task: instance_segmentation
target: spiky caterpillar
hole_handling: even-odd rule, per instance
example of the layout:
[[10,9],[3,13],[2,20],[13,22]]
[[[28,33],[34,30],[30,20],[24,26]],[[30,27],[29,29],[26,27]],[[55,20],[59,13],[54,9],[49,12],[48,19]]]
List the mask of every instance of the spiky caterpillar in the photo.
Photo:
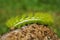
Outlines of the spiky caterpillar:
[[9,28],[13,27],[16,28],[14,27],[19,28],[27,24],[36,23],[46,25],[52,25],[53,23],[53,19],[50,13],[48,13],[36,12],[37,13],[32,14],[34,13],[23,13],[21,16],[17,16],[8,20],[6,24]]

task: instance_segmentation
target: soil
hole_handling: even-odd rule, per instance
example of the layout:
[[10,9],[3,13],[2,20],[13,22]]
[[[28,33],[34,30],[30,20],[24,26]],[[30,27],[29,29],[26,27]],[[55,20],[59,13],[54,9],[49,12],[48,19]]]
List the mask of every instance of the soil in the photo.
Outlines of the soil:
[[46,26],[42,25],[33,24],[26,26],[25,26],[20,29],[17,29],[5,34],[1,37],[1,40],[60,40],[57,36],[51,29]]

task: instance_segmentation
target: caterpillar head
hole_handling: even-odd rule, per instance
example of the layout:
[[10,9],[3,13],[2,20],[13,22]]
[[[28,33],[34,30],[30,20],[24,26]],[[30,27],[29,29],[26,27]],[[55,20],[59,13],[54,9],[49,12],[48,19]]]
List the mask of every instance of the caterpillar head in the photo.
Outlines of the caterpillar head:
[[51,14],[49,13],[35,12],[37,13],[32,14],[34,13],[24,13],[20,16],[13,17],[6,22],[6,24],[9,28],[13,27],[16,28],[14,27],[18,28],[22,28],[21,27],[26,25],[27,24],[36,23],[45,25],[49,25],[48,26],[53,24],[53,18]]

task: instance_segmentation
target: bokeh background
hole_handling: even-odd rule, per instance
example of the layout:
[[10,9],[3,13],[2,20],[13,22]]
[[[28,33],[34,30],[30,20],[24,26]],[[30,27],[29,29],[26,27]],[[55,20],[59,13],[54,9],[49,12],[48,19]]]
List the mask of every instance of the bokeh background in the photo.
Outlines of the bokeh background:
[[[0,34],[2,34],[8,32],[9,30],[5,24],[7,20],[8,20],[12,17],[19,15],[21,15],[21,13],[28,12],[32,12],[30,11],[34,12],[36,11],[45,12],[51,12],[51,13],[54,17],[54,22],[55,20],[54,24],[54,28],[60,38],[60,0],[0,0]],[[56,29],[57,29],[57,30],[56,31]]]

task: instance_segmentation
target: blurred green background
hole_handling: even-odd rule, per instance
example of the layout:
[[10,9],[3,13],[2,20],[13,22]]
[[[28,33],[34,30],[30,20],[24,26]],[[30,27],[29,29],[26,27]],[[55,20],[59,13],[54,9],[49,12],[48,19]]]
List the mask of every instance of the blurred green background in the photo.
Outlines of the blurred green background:
[[8,32],[9,30],[5,24],[6,21],[12,17],[19,15],[21,15],[21,13],[25,12],[29,12],[33,11],[33,12],[37,11],[46,12],[51,12],[51,13],[54,17],[54,22],[55,20],[54,26],[56,27],[54,27],[56,31],[57,28],[57,33],[59,37],[60,35],[60,0],[0,0],[0,34],[2,34]]

